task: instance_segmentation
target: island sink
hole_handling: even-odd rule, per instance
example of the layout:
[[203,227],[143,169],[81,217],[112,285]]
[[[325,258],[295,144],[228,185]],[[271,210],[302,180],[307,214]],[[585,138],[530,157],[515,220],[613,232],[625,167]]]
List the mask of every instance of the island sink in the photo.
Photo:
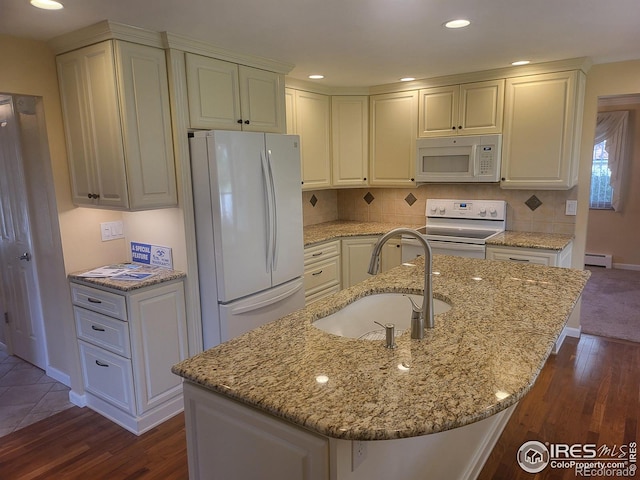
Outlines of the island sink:
[[[422,296],[409,294],[395,293],[382,293],[363,297],[332,314],[317,320],[311,324],[316,328],[335,335],[366,340],[385,340],[385,329],[374,323],[386,324],[391,323],[395,325],[395,337],[410,329],[412,309],[410,298],[417,303],[422,302]],[[441,300],[433,298],[434,315],[443,313],[451,309],[451,305]]]

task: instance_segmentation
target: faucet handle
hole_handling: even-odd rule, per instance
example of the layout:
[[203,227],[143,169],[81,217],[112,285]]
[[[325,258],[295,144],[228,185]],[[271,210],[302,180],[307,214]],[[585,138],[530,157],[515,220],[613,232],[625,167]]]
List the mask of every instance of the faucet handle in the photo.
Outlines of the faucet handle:
[[412,306],[413,313],[422,313],[422,308],[416,304],[412,298],[408,296],[406,296],[410,302]]

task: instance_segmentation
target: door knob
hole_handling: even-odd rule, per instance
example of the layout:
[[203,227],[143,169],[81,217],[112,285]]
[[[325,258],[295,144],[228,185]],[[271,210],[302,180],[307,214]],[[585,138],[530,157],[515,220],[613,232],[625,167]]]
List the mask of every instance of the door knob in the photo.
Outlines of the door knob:
[[31,259],[31,254],[28,252],[26,252],[21,255],[17,257],[15,257],[19,260],[23,260],[30,261]]

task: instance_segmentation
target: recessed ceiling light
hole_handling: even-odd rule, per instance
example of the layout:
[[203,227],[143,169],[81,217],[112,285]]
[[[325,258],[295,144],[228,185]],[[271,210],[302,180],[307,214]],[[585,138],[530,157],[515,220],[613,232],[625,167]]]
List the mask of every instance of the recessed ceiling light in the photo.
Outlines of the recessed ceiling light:
[[469,20],[463,19],[455,19],[457,20],[452,20],[445,23],[444,26],[447,28],[453,29],[462,28],[467,26],[471,23]]
[[324,77],[324,75],[317,74],[313,74],[308,76],[309,79],[323,79]]
[[404,82],[411,81],[415,80],[415,77],[402,77],[404,78],[400,78],[400,81]]
[[511,65],[516,66],[526,65],[530,63],[530,61],[526,60],[521,60],[519,61],[515,61],[511,63]]
[[31,5],[37,8],[48,10],[55,10],[64,9],[63,5],[59,2],[52,0],[30,0]]

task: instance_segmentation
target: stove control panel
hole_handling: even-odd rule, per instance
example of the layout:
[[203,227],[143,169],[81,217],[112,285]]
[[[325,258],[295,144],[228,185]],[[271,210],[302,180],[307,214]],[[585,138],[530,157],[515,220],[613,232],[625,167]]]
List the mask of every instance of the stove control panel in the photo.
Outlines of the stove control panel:
[[433,218],[462,218],[484,220],[499,220],[504,221],[506,218],[506,202],[501,200],[464,200],[442,199],[427,199],[426,206],[426,216]]

